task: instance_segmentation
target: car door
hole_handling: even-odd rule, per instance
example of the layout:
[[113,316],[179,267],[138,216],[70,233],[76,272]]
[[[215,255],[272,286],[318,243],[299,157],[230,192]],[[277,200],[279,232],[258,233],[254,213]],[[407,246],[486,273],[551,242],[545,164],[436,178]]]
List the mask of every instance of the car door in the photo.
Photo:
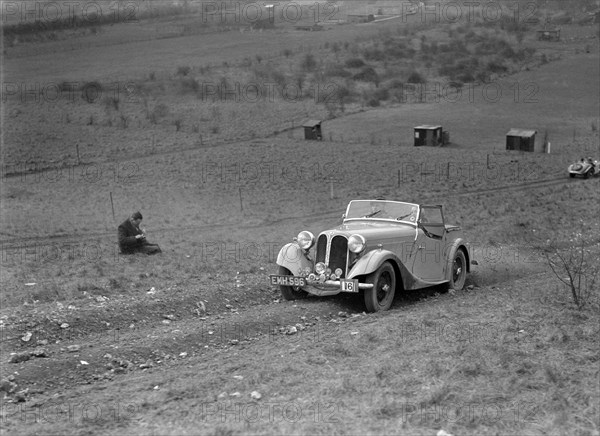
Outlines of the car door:
[[446,232],[442,210],[442,206],[421,206],[418,219],[417,235],[414,243],[412,271],[413,275],[425,281],[439,281],[444,280],[445,259],[445,255],[444,251],[446,239]]

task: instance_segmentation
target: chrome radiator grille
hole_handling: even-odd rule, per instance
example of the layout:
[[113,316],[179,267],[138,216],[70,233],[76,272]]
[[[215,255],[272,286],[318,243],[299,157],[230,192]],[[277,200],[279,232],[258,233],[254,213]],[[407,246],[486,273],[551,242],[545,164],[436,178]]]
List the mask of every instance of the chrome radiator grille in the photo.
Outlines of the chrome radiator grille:
[[341,277],[345,277],[347,264],[348,246],[348,242],[346,236],[336,235],[331,238],[324,234],[323,234],[318,237],[316,252],[316,262],[324,262],[333,272],[339,267],[343,272]]

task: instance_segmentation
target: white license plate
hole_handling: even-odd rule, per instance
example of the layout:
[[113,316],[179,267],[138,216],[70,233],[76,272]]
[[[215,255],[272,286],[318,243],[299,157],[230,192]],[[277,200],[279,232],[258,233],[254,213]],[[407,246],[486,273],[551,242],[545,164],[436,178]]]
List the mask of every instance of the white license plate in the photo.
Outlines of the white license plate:
[[352,280],[340,279],[341,285],[341,291],[344,292],[353,292],[358,293],[359,291],[359,284],[358,280]]
[[272,285],[282,285],[287,286],[304,287],[306,284],[306,280],[304,277],[284,276],[274,275],[270,275],[270,280]]

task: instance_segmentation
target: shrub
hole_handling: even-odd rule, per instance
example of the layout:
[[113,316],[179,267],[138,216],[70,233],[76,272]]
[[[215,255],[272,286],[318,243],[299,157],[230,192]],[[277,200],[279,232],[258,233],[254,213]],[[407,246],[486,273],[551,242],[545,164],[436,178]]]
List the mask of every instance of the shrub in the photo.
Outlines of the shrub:
[[382,61],[385,59],[385,55],[383,51],[376,49],[372,49],[374,50],[364,50],[363,53],[364,58],[371,61]]
[[410,83],[417,84],[426,82],[425,78],[418,72],[416,71],[412,71],[409,75],[406,82]]
[[388,86],[389,89],[401,89],[404,87],[404,83],[399,79],[395,79],[391,80]]
[[372,97],[367,101],[367,105],[371,107],[379,107],[380,105],[380,101],[377,99],[373,97]]
[[127,128],[129,124],[129,119],[126,115],[122,114],[120,116],[121,125],[123,128]]
[[501,56],[505,58],[514,58],[516,54],[512,47],[508,46],[504,48],[501,53]]
[[352,94],[351,90],[346,86],[344,85],[338,85],[334,93],[334,98],[338,100],[339,101],[347,101]]
[[421,48],[421,51],[427,53],[436,54],[438,51],[438,45],[436,41],[433,41],[429,44],[423,44]]
[[389,90],[386,88],[377,88],[373,93],[373,98],[374,98],[380,101],[384,101],[389,99],[390,93],[389,95]]
[[176,75],[185,77],[186,76],[191,72],[191,67],[187,66],[179,66],[177,69]]
[[184,94],[190,92],[195,94],[198,93],[199,89],[200,89],[200,85],[197,80],[191,77],[182,77],[179,82],[180,92]]
[[484,71],[478,71],[475,76],[476,80],[480,82],[486,83],[488,82],[490,77],[488,72]]
[[317,66],[317,62],[315,59],[314,55],[310,53],[307,53],[302,60],[301,65],[300,65],[302,70],[310,72],[310,71],[314,71]]
[[365,62],[360,58],[349,58],[351,59],[347,59],[345,63],[346,67],[351,68],[360,68],[364,66],[365,66]]
[[285,86],[286,84],[286,78],[284,74],[279,71],[275,70],[273,70],[271,74],[271,77],[274,82],[281,87]]
[[332,64],[327,67],[325,71],[325,75],[331,77],[342,77],[344,78],[352,76],[352,73],[341,66],[336,64]]
[[493,73],[502,73],[507,71],[508,69],[506,66],[501,63],[501,61],[497,60],[492,60],[488,62],[487,66],[486,66],[489,71]]
[[371,67],[367,66],[368,67],[365,67],[358,73],[353,76],[354,79],[359,81],[370,82],[377,84],[379,83],[379,77],[376,71]]
[[294,79],[293,79],[299,90],[302,90],[306,79],[305,75],[301,72],[297,72],[294,77]]
[[597,281],[599,277],[600,271],[597,267],[597,260],[594,260],[596,255],[588,247],[591,239],[586,239],[580,232],[574,238],[572,247],[566,248],[560,248],[555,244],[551,242],[545,248],[544,252],[547,262],[557,279],[566,285],[577,308],[581,311],[587,304],[598,299],[597,285]]
[[463,83],[470,83],[475,81],[475,78],[471,72],[462,72],[455,77],[456,80]]
[[156,124],[160,119],[165,117],[168,115],[169,111],[167,106],[163,103],[158,103],[160,104],[157,104],[149,115],[150,121],[154,124]]
[[116,96],[106,96],[103,100],[104,105],[107,111],[109,111],[114,108],[115,112],[119,110],[119,105],[120,101],[118,97]]

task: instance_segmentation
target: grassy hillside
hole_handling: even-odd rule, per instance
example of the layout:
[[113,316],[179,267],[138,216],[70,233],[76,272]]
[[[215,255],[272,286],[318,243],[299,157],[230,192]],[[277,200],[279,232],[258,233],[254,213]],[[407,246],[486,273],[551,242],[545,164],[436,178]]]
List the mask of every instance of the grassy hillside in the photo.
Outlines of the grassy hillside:
[[[600,270],[599,179],[571,180],[566,165],[584,156],[598,156],[598,40],[594,27],[563,24],[560,43],[537,41],[533,24],[494,22],[427,23],[419,15],[368,24],[329,24],[321,31],[297,30],[292,22],[265,29],[243,24],[197,28],[198,15],[173,13],[99,27],[97,32],[59,29],[54,40],[44,33],[3,47],[1,223],[0,376],[2,434],[354,434],[435,434],[442,429],[451,434],[598,434],[598,288],[591,280],[583,282],[580,307],[547,262],[553,246],[562,256],[583,256],[592,271]],[[267,283],[280,247],[304,228],[314,233],[338,224],[349,199],[379,197],[443,205],[446,221],[463,226],[476,261],[464,292],[448,292],[442,287],[398,296],[390,312],[366,315],[358,295],[285,302]],[[117,253],[116,226],[135,210],[142,211],[149,239],[164,248],[161,256],[122,256]],[[441,123],[452,141],[445,147],[413,147],[413,126]],[[513,127],[538,130],[535,154],[505,151],[505,133]],[[309,117],[323,120],[323,141],[305,141],[300,125]],[[377,1],[355,6],[392,8],[391,2]],[[544,140],[551,142],[551,153],[542,153]]]

